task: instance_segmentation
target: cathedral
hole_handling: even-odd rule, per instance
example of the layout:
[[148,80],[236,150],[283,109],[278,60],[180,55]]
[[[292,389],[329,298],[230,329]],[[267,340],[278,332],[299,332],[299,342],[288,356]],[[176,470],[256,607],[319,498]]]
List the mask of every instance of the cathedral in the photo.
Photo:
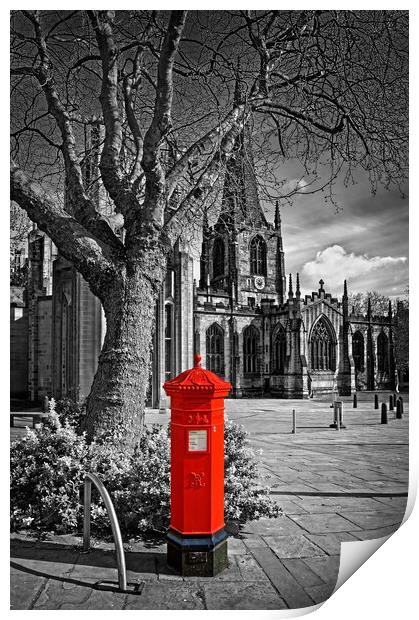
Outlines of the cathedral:
[[[393,317],[390,304],[387,316],[372,316],[370,307],[365,316],[356,314],[349,308],[346,281],[342,280],[342,299],[337,299],[326,291],[321,279],[318,290],[302,296],[298,274],[286,276],[280,210],[277,202],[273,224],[267,221],[259,199],[248,130],[236,140],[234,153],[227,165],[218,219],[210,226],[206,214],[203,219],[199,282],[194,279],[193,259],[185,246],[178,242],[168,262],[166,279],[156,306],[156,325],[153,341],[153,358],[148,405],[163,410],[168,406],[162,384],[193,365],[193,353],[200,352],[204,366],[232,384],[232,397],[306,398],[321,394],[349,395],[358,390],[393,389],[395,380]],[[25,290],[13,290],[11,308],[11,396],[39,402],[46,395],[56,398],[70,397],[78,400],[87,396],[90,390],[106,328],[102,307],[81,276],[57,251],[48,237],[34,226],[28,237],[28,282]]]

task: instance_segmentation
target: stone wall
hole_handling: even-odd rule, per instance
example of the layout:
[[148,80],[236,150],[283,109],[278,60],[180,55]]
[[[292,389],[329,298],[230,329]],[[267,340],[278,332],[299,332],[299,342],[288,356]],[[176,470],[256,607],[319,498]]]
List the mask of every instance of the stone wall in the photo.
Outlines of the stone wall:
[[16,398],[28,398],[28,308],[21,306],[10,306],[10,385],[11,397]]

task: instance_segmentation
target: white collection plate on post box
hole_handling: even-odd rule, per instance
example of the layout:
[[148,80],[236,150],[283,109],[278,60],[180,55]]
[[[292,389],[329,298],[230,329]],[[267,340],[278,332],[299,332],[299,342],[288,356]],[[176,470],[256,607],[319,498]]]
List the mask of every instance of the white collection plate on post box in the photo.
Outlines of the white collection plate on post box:
[[207,430],[190,430],[188,433],[188,449],[190,452],[195,451],[207,451]]

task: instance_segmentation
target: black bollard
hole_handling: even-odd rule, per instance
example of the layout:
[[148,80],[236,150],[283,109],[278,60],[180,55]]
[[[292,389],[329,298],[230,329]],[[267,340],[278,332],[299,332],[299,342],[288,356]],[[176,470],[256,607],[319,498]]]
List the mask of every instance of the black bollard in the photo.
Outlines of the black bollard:
[[400,395],[398,400],[400,401],[401,405],[401,410],[402,414],[404,413],[403,400],[402,395],[401,397]]
[[387,410],[387,406],[386,403],[382,403],[381,408],[381,424],[388,424]]
[[296,423],[296,412],[294,408],[292,411],[293,423],[292,435],[293,434],[295,434],[297,430]]
[[379,408],[379,405],[378,396],[379,395],[375,394],[374,401],[374,408],[377,409]]
[[396,419],[401,419],[402,417],[402,408],[401,403],[399,398],[396,402]]
[[397,396],[394,392],[393,397],[393,403],[395,408],[396,408]]
[[357,408],[357,395],[355,392],[353,395],[353,408]]
[[393,401],[393,397],[391,394],[389,397],[389,411],[393,411],[394,410]]

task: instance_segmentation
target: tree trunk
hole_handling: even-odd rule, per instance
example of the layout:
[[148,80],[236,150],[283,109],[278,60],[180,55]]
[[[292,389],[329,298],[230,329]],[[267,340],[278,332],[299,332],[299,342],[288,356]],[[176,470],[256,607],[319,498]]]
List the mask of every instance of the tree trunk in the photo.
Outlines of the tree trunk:
[[98,367],[87,402],[87,411],[85,423],[88,438],[91,439],[104,431],[117,430],[120,442],[127,445],[134,445],[141,433],[144,421],[144,411],[150,372],[152,339],[155,326],[155,306],[159,289],[163,281],[165,270],[165,257],[163,253],[150,252],[128,269],[126,274],[113,283],[102,300],[106,318],[106,335],[98,363]]

